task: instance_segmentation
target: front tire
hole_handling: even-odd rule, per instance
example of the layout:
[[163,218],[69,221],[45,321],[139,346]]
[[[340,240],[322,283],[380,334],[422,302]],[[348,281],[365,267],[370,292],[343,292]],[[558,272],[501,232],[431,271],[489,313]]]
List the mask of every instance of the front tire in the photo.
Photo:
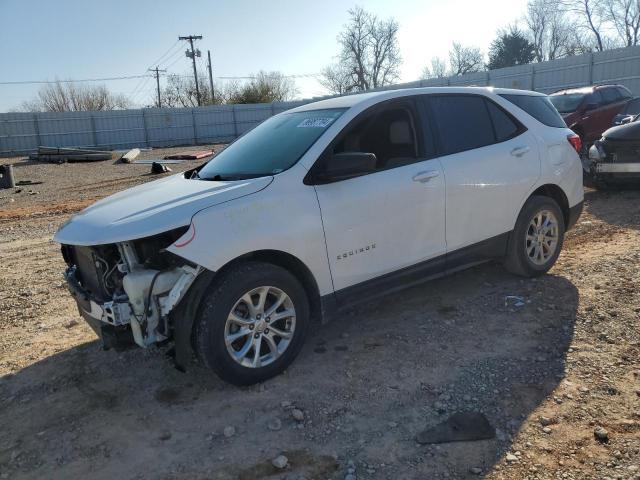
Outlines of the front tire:
[[281,373],[292,363],[303,345],[309,322],[309,306],[305,291],[298,280],[285,269],[268,263],[256,262],[247,262],[221,274],[213,283],[210,292],[204,298],[196,319],[195,342],[198,355],[204,364],[211,369],[224,381],[237,385],[250,385],[263,381]]
[[541,275],[549,271],[555,263],[562,248],[565,230],[565,221],[563,213],[557,203],[551,198],[544,196],[532,196],[527,201],[520,212],[514,229],[510,236],[505,263],[506,269],[512,273],[526,277],[533,277]]

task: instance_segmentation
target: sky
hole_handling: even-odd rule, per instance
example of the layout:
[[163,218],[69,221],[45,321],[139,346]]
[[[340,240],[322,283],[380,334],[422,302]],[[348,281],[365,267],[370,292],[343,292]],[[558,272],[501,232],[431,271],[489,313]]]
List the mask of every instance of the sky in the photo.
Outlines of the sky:
[[[32,99],[43,85],[3,85],[2,82],[41,80],[98,78],[145,75],[149,67],[167,68],[169,73],[192,74],[191,62],[184,54],[186,42],[178,42],[178,36],[203,35],[197,46],[203,53],[198,65],[204,72],[206,51],[211,50],[214,78],[236,76],[246,76],[261,70],[282,72],[286,75],[315,75],[334,60],[339,50],[336,38],[348,20],[348,10],[357,4],[382,18],[394,17],[400,25],[398,40],[403,59],[400,82],[417,80],[433,56],[447,57],[453,41],[479,47],[486,53],[498,30],[512,24],[523,15],[527,0],[361,0],[357,1],[327,0],[313,2],[301,0],[192,0],[188,1],[148,0],[0,0],[0,112],[18,109],[23,102]],[[97,82],[116,92],[131,96],[137,105],[152,104],[155,93],[155,80],[150,78]],[[314,77],[295,78],[299,98],[308,98],[328,93]]]

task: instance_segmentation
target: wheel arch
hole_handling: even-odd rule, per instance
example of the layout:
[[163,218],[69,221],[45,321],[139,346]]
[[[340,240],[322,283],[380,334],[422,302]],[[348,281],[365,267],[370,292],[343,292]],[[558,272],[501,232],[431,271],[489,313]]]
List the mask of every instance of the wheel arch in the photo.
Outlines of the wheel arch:
[[254,251],[244,254],[229,261],[218,270],[216,274],[226,271],[244,262],[251,261],[259,261],[272,264],[283,268],[293,275],[302,285],[308,297],[310,310],[313,318],[321,319],[322,312],[319,286],[312,272],[307,265],[294,255],[280,250],[271,250],[267,249]]
[[554,184],[546,184],[537,188],[527,199],[527,200],[535,195],[540,196],[545,196],[553,199],[559,206],[562,212],[564,219],[565,228],[568,228],[570,219],[570,210],[568,198],[562,188]]
[[317,282],[310,269],[300,259],[286,252],[275,250],[259,250],[244,254],[229,261],[216,271],[205,270],[196,280],[174,310],[170,313],[174,326],[174,336],[176,353],[175,358],[176,367],[181,371],[185,371],[192,354],[195,350],[193,346],[194,319],[198,313],[202,299],[209,287],[220,274],[248,261],[260,261],[280,266],[296,277],[303,287],[308,297],[310,311],[313,319],[323,320],[324,312]]

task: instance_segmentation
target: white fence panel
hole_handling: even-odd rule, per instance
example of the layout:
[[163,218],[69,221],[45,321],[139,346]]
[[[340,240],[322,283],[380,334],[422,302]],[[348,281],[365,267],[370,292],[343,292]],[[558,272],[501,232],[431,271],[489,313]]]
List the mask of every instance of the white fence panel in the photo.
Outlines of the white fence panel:
[[[174,108],[126,110],[103,112],[25,113],[0,113],[0,156],[13,155],[34,151],[39,145],[58,147],[93,146],[105,148],[156,147],[201,144],[231,141],[271,116],[318,99],[309,99],[268,104],[207,106],[194,108]],[[625,85],[636,95],[640,95],[640,46],[576,56],[558,60],[449,77],[431,79],[386,86],[383,90],[421,87],[487,85],[506,88],[529,89],[549,93],[566,88],[595,84],[614,83]]]

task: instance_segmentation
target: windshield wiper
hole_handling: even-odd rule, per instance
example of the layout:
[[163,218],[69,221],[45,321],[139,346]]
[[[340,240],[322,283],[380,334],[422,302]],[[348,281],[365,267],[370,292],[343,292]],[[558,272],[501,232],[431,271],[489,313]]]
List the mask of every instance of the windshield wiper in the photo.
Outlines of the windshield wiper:
[[216,174],[212,176],[202,177],[198,176],[197,178],[201,180],[218,181],[229,181],[242,180],[264,176],[266,175],[261,174],[249,174],[227,175]]

